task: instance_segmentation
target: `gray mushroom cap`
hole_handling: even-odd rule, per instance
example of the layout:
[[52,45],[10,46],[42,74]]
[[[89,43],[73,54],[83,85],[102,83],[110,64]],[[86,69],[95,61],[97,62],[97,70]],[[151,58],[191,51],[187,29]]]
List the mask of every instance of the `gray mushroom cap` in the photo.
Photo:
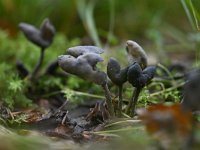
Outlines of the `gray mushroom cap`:
[[42,24],[40,28],[40,29],[35,28],[34,26],[26,23],[20,23],[19,26],[20,29],[24,34],[28,40],[29,40],[38,46],[44,48],[48,47],[51,43],[52,43],[55,32],[55,29],[48,19],[45,19]]
[[134,63],[135,62],[137,62],[141,67],[143,69],[147,67],[147,57],[146,53],[140,45],[134,41],[128,40],[126,43],[126,48],[128,55],[128,61],[130,65]]
[[92,53],[101,54],[105,51],[104,50],[98,47],[94,46],[74,46],[76,47],[72,47],[67,50],[67,52],[70,56],[71,55],[75,57],[79,57],[78,56],[88,53]]
[[107,76],[104,72],[96,70],[96,68],[95,68],[97,63],[103,61],[103,59],[97,54],[92,53],[88,53],[80,56],[76,58],[76,57],[69,55],[62,55],[58,57],[58,63],[63,70],[67,72],[78,76],[83,79],[93,82],[100,85],[103,85],[107,83]]

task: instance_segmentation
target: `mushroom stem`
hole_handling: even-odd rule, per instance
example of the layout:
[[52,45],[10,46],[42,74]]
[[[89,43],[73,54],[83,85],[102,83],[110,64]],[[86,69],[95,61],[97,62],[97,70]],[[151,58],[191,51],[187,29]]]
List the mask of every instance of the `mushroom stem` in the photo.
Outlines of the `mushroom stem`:
[[41,47],[41,51],[39,60],[32,73],[30,77],[32,79],[33,79],[37,76],[38,72],[41,67],[44,57],[44,50],[46,49],[42,48]]
[[130,116],[133,117],[135,113],[135,110],[138,99],[139,96],[141,91],[141,88],[136,88],[135,91],[135,96],[134,96],[132,110]]
[[121,85],[119,86],[118,87],[119,99],[118,103],[119,115],[120,117],[122,113],[122,106],[123,102],[122,93],[123,86]]
[[[129,116],[129,113],[131,117],[134,115],[135,109],[136,104],[141,90],[141,88],[135,88],[135,90],[134,90],[130,101],[129,102],[128,106],[127,107],[126,114],[128,114]],[[132,112],[131,110],[132,108]],[[130,113],[131,111],[131,115]]]
[[105,93],[106,101],[108,108],[108,110],[111,116],[114,116],[114,108],[113,108],[111,95],[109,90],[107,84],[103,84],[105,85],[102,85],[102,89],[103,88]]

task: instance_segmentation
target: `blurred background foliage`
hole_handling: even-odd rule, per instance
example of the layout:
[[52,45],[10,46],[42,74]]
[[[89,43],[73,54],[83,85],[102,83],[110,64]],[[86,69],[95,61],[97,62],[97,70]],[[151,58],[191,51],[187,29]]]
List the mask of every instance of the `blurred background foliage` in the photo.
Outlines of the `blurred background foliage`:
[[[196,42],[200,41],[200,36],[197,31],[195,25],[200,19],[199,13],[200,7],[200,0],[153,0],[149,1],[145,0],[98,0],[29,0],[31,1],[23,0],[0,0],[0,29],[6,30],[11,37],[16,37],[19,31],[18,24],[21,22],[26,22],[34,25],[38,27],[44,18],[48,17],[55,26],[58,33],[62,33],[64,37],[70,40],[75,38],[80,40],[80,44],[84,45],[89,44],[94,44],[101,47],[103,46],[118,45],[129,39],[135,40],[140,44],[148,47],[148,51],[152,50],[163,57],[165,55],[165,51],[185,51],[190,50],[195,51],[196,46]],[[167,60],[163,59],[161,60],[165,61]]]
[[[97,26],[97,30],[103,38],[104,34],[109,31],[110,17],[115,17],[111,19],[113,19],[114,23],[114,34],[120,41],[123,39],[130,39],[141,38],[145,37],[146,31],[150,28],[157,28],[158,30],[165,24],[169,24],[183,31],[192,31],[188,21],[181,3],[179,0],[176,1],[172,0],[153,0],[149,1],[145,0],[122,0],[93,0],[91,1],[96,1],[94,8],[94,20]],[[55,26],[58,32],[62,32],[63,33],[70,38],[78,37],[82,37],[86,36],[85,28],[82,23],[81,18],[77,10],[80,9],[78,4],[83,3],[90,3],[91,0],[30,0],[31,1],[23,0],[0,0],[0,27],[8,31],[11,35],[15,35],[19,31],[17,26],[19,22],[27,22],[38,26],[45,17],[49,17]],[[196,6],[199,4],[198,0],[193,0]],[[109,15],[113,12],[110,11],[114,11],[114,15]],[[84,8],[88,8],[82,5],[80,5]]]

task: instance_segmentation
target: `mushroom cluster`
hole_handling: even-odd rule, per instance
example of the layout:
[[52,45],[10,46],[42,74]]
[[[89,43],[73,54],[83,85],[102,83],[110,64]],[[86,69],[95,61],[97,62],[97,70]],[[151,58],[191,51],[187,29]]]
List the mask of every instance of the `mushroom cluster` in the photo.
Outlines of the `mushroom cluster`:
[[105,51],[104,50],[94,46],[75,46],[77,47],[72,47],[67,50],[67,54],[69,55],[62,55],[58,57],[58,63],[61,68],[66,72],[77,76],[81,78],[92,82],[101,86],[104,90],[105,91],[106,103],[108,107],[108,110],[111,116],[112,114],[113,116],[114,112],[113,105],[112,104],[111,95],[108,89],[107,82],[107,76],[105,72],[98,70],[96,66],[97,64],[98,63],[103,61],[103,58],[99,55],[101,54]]
[[122,70],[117,60],[113,58],[110,59],[107,66],[107,74],[110,79],[114,84],[118,86],[119,92],[119,98],[118,105],[119,115],[121,115],[122,111],[122,106],[123,102],[122,95],[122,90],[123,84],[127,81],[135,88],[131,99],[125,112],[131,116],[133,116],[135,111],[135,107],[137,103],[137,100],[139,96],[141,89],[149,83],[153,77],[155,73],[156,67],[154,66],[148,66],[147,68],[147,56],[145,52],[140,45],[135,42],[128,39],[127,43],[126,48],[128,55],[128,60],[129,66],[128,66],[123,69]]
[[[126,48],[127,49],[129,65],[122,69],[118,61],[114,58],[110,58],[110,59],[107,65],[107,74],[105,72],[98,70],[96,66],[98,63],[103,61],[103,59],[100,55],[105,51],[103,49],[93,46],[80,46],[72,47],[67,50],[67,55],[62,55],[58,57],[58,63],[61,68],[66,72],[77,76],[85,80],[87,80],[99,85],[102,87],[105,93],[106,101],[104,108],[108,110],[111,117],[117,112],[118,116],[122,115],[123,98],[122,97],[123,84],[127,81],[134,87],[133,95],[127,107],[126,112],[128,115],[133,116],[135,111],[135,107],[141,90],[145,86],[150,82],[154,75],[156,67],[152,66],[147,66],[147,56],[144,50],[136,42],[128,40]],[[107,82],[107,76],[108,76],[113,83],[118,86],[119,97],[117,110],[114,110],[114,106],[113,106],[110,92],[108,88]],[[90,117],[99,113],[103,109],[99,109],[99,105],[97,104],[91,113]],[[102,118],[107,118],[106,116]]]

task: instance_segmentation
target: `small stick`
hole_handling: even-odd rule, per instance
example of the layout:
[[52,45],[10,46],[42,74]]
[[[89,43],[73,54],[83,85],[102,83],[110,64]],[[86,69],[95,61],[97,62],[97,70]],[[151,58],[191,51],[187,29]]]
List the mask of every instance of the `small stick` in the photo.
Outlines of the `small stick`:
[[68,100],[67,100],[54,112],[53,115],[54,115],[63,109],[68,102]]

